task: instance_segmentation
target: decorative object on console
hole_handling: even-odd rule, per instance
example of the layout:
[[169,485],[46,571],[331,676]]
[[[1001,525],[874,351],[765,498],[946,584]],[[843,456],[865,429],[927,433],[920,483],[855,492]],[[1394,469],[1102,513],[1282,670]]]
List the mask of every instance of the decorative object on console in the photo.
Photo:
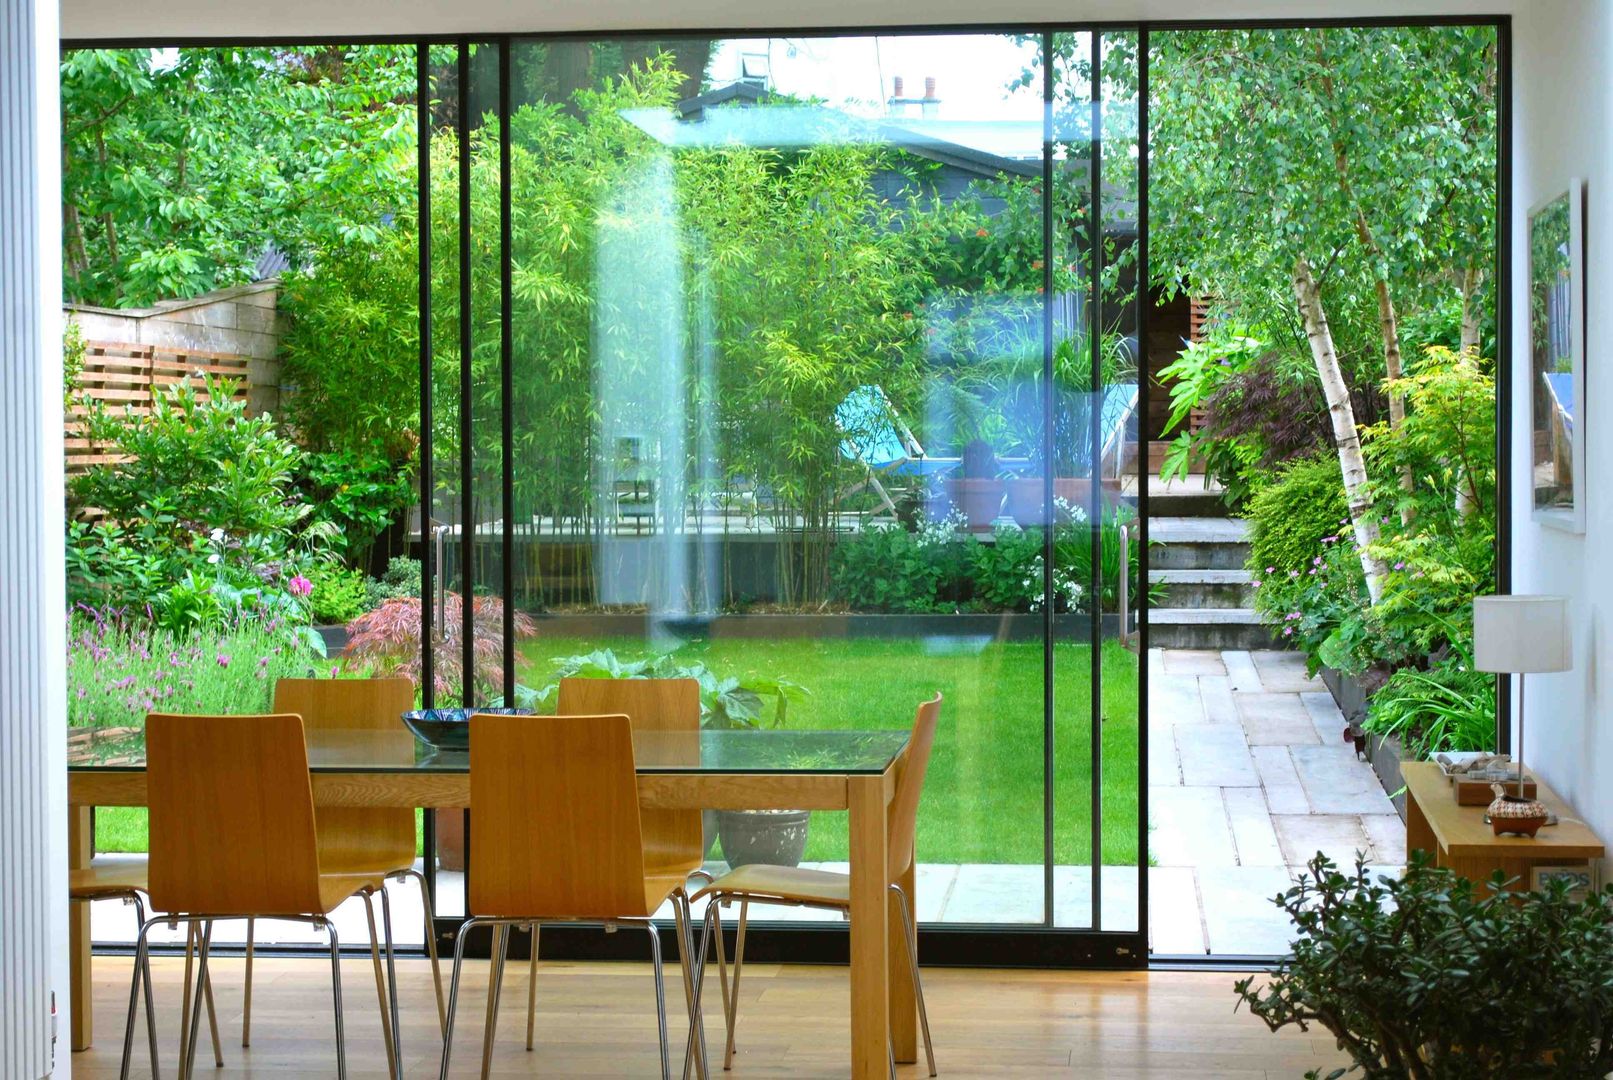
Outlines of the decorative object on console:
[[1494,595],[1477,597],[1474,602],[1474,667],[1481,671],[1519,675],[1516,792],[1508,795],[1499,784],[1494,785],[1495,801],[1490,804],[1488,816],[1496,835],[1511,831],[1533,836],[1548,817],[1546,806],[1526,795],[1523,760],[1525,707],[1525,674],[1567,671],[1573,663],[1566,597],[1535,595]]

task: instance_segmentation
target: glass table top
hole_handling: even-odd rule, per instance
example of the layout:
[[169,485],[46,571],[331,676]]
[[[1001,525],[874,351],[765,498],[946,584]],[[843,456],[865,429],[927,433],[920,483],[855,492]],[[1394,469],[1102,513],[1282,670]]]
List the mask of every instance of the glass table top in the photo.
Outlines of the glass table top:
[[[908,730],[738,730],[704,730],[697,733],[635,732],[633,742],[638,773],[702,772],[720,773],[880,774],[901,754],[911,735]],[[309,766],[312,772],[387,772],[468,773],[470,764],[469,751],[435,749],[400,727],[398,731],[321,731],[308,733]],[[75,729],[70,732],[69,770],[142,771],[145,766],[143,734],[139,729]]]

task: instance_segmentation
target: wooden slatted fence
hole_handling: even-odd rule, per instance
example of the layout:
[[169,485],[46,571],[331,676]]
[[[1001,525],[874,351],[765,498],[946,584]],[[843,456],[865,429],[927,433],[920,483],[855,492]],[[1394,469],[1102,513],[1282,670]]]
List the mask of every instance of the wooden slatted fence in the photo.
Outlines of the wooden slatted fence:
[[[249,391],[249,358],[245,356],[140,344],[94,341],[86,342],[82,370],[78,380],[78,399],[103,403],[114,415],[122,415],[126,409],[136,415],[149,415],[156,397],[188,376],[204,398],[203,376],[231,379],[236,384],[235,399],[245,401]],[[115,463],[121,459],[104,444],[95,444],[88,438],[85,422],[87,406],[75,402],[69,409],[64,430],[67,475],[70,480],[95,465]]]

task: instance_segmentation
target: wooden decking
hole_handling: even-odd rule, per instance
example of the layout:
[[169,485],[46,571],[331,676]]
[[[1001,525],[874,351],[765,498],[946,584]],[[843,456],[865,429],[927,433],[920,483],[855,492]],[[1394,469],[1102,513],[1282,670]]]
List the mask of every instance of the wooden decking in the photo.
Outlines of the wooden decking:
[[[1277,1080],[1344,1063],[1325,1032],[1272,1034],[1244,1011],[1235,1012],[1229,973],[1109,973],[932,969],[925,972],[940,1075],[958,1080],[977,1077],[1195,1078],[1199,1080]],[[505,983],[493,1075],[541,1077],[650,1077],[658,1075],[652,989],[648,964],[544,962],[539,971],[537,1049],[524,1052],[525,964],[513,964]],[[251,1049],[243,1051],[240,1042],[241,960],[214,960],[225,1067],[214,1070],[202,1038],[197,1076],[236,1078],[335,1076],[327,960],[261,958],[256,965]],[[745,968],[734,1080],[750,1077],[832,1078],[847,1075],[847,973],[841,968],[753,964]],[[72,1056],[75,1077],[116,1077],[129,971],[127,957],[97,957],[94,969],[99,1041],[92,1050]],[[354,958],[342,965],[351,1077],[378,1080],[386,1075],[372,978],[367,959]],[[436,1076],[439,1042],[428,967],[422,960],[400,963],[406,1076]],[[455,1075],[477,1076],[487,964],[468,962],[455,1049]],[[162,957],[155,966],[166,1075],[173,1075],[182,961]],[[669,980],[669,1011],[675,1043],[682,1010],[676,982]],[[142,1036],[133,1053],[137,1076],[150,1075]],[[720,1058],[721,1021],[708,1018],[708,1035]],[[902,1066],[901,1077],[923,1076],[922,1068]]]

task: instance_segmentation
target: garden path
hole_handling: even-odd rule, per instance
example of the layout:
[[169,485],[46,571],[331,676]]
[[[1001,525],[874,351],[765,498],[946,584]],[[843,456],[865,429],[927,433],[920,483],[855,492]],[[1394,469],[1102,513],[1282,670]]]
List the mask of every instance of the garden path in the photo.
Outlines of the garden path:
[[[1150,940],[1155,955],[1276,955],[1286,953],[1291,934],[1287,916],[1272,903],[1319,849],[1342,866],[1352,864],[1358,850],[1382,872],[1398,872],[1405,860],[1404,826],[1372,769],[1340,740],[1345,721],[1322,682],[1307,677],[1301,653],[1267,651],[1153,649],[1149,655]],[[1038,865],[924,864],[918,870],[917,893],[920,922],[1010,924],[1042,920],[1042,868]],[[1090,870],[1084,866],[1057,866],[1055,873],[1054,924],[1081,927],[1091,925]],[[1136,868],[1104,868],[1102,930],[1134,930],[1137,922]],[[134,931],[132,911],[110,900],[95,904],[93,937],[98,941],[129,941]],[[399,942],[421,942],[419,896],[411,886],[392,889]],[[335,919],[344,943],[366,940],[362,905],[348,903]],[[459,912],[464,907],[460,874],[439,874],[439,913]],[[309,928],[282,924],[260,931],[268,941],[316,943],[322,937]],[[756,919],[838,919],[834,913],[756,906]],[[243,926],[220,925],[214,939],[225,944],[241,941]],[[844,871],[844,864],[807,864]],[[172,936],[160,927],[157,940]]]

